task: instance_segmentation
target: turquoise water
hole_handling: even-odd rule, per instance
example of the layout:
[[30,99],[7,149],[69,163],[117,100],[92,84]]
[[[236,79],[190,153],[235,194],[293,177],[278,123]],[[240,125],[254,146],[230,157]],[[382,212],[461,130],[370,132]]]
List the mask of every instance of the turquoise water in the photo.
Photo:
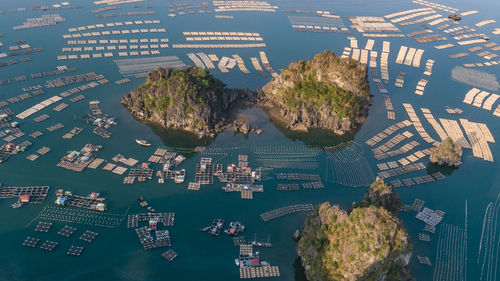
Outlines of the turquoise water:
[[[122,185],[122,177],[100,169],[77,173],[56,167],[57,162],[69,150],[78,149],[87,143],[104,145],[97,157],[109,160],[118,153],[145,162],[157,147],[168,146],[180,150],[201,144],[225,150],[226,155],[213,155],[214,159],[224,164],[237,162],[237,154],[249,154],[250,166],[258,167],[255,149],[272,146],[286,146],[289,151],[304,149],[305,145],[331,145],[348,140],[317,132],[307,135],[290,132],[271,122],[260,109],[250,109],[245,112],[254,124],[261,126],[265,134],[245,137],[228,131],[218,135],[216,139],[199,142],[180,132],[169,132],[137,122],[119,102],[121,96],[142,83],[142,79],[132,79],[131,83],[118,86],[112,82],[84,92],[86,99],[78,103],[65,102],[71,106],[60,112],[44,109],[52,118],[40,123],[31,121],[37,114],[21,122],[21,129],[28,134],[39,129],[45,135],[33,140],[28,135],[19,140],[31,140],[35,144],[25,153],[14,156],[0,166],[0,180],[5,186],[50,185],[51,191],[43,204],[11,209],[12,200],[0,200],[0,280],[239,280],[239,273],[233,261],[239,253],[228,236],[212,237],[197,230],[219,217],[227,221],[240,220],[246,225],[246,239],[271,237],[273,248],[259,250],[263,258],[280,267],[281,280],[294,280],[296,253],[292,233],[303,224],[304,214],[291,215],[264,223],[258,215],[263,212],[290,204],[331,202],[346,208],[363,197],[365,188],[353,188],[335,184],[327,174],[326,155],[319,153],[315,169],[297,171],[320,174],[326,187],[321,190],[302,190],[295,192],[277,192],[273,171],[265,170],[264,193],[254,195],[254,200],[241,200],[239,193],[223,193],[219,184],[204,186],[197,192],[187,191],[187,182],[194,180],[194,168],[201,156],[192,156],[181,165],[187,170],[186,184],[176,185],[170,182],[160,185],[153,181],[128,185]],[[11,79],[20,75],[53,70],[60,64],[79,68],[76,73],[97,72],[113,82],[122,78],[111,59],[56,61],[66,40],[61,35],[67,33],[67,28],[99,23],[133,20],[160,19],[167,32],[163,34],[120,35],[112,38],[169,38],[171,44],[183,40],[182,31],[234,31],[259,32],[268,46],[264,49],[275,71],[285,67],[292,61],[309,58],[327,48],[339,55],[348,43],[346,36],[357,36],[361,48],[367,40],[354,30],[351,35],[297,32],[292,29],[285,13],[233,13],[235,20],[215,19],[213,15],[202,14],[168,17],[167,4],[181,2],[148,1],[157,15],[118,17],[98,20],[90,11],[101,7],[86,1],[70,3],[83,5],[83,9],[55,11],[68,20],[54,27],[14,31],[9,27],[23,23],[26,18],[40,16],[42,12],[29,10],[34,1],[17,1],[2,4],[4,15],[0,15],[1,53],[19,39],[35,47],[44,47],[44,52],[31,55],[33,62],[0,68],[0,80]],[[500,136],[498,119],[489,112],[462,103],[463,95],[472,87],[450,80],[450,71],[455,65],[481,60],[473,55],[452,61],[447,55],[465,51],[466,47],[455,47],[448,51],[438,51],[430,47],[441,43],[417,44],[412,38],[392,39],[389,70],[391,81],[387,87],[395,109],[396,122],[409,118],[400,103],[411,103],[416,110],[421,107],[428,107],[436,118],[457,119],[445,113],[445,105],[462,108],[465,112],[459,117],[487,124],[496,139]],[[109,199],[109,212],[115,214],[136,213],[144,211],[135,201],[141,194],[158,212],[176,212],[175,226],[168,228],[172,238],[172,247],[180,256],[170,264],[159,256],[165,249],[144,251],[133,229],[126,229],[126,221],[114,229],[71,223],[78,230],[72,237],[66,238],[56,234],[66,223],[55,221],[50,233],[34,233],[38,213],[45,207],[54,205],[55,191],[63,187],[83,196],[95,190]],[[465,199],[468,204],[468,245],[467,280],[479,280],[481,266],[476,263],[484,213],[487,204],[495,199],[500,190],[498,162],[490,163],[473,157],[471,150],[464,150],[462,166],[443,181],[397,189],[404,202],[410,204],[414,198],[424,199],[428,208],[446,211],[443,223],[464,227]],[[271,2],[281,7],[310,7],[336,11],[348,27],[346,16],[372,15],[380,16],[394,12],[422,7],[406,1],[294,1]],[[244,75],[236,68],[225,75],[217,70],[212,72],[230,87],[259,88],[270,79],[260,77],[250,64],[250,57],[257,57],[259,49],[230,49],[226,50],[203,50],[206,54],[216,53],[219,57],[239,54],[253,74]],[[415,86],[422,77],[423,65],[418,69],[393,64],[400,45],[425,48],[423,62],[430,57],[436,61],[423,97],[412,94]],[[386,119],[383,98],[372,83],[373,101],[368,120],[355,135],[355,141],[360,144],[395,122]],[[88,110],[89,100],[100,100],[102,110],[117,117],[120,125],[111,129],[112,137],[106,140],[92,133],[92,127],[81,120]],[[438,236],[433,234],[431,244],[417,241],[423,225],[410,213],[400,213],[414,247],[414,255],[429,256],[434,263]],[[500,19],[497,14],[500,4],[493,1],[468,2],[460,0],[450,4],[461,11],[480,10],[479,14],[464,18],[463,23],[470,26],[484,19]],[[0,86],[1,101],[19,95],[24,87],[41,83],[46,79],[30,79]],[[7,106],[17,114],[38,102],[74,86],[46,89],[47,93]],[[57,241],[59,245],[52,253],[21,246],[26,236]],[[417,280],[432,280],[433,268],[420,265],[414,257],[410,263]],[[176,55],[187,64],[192,63],[185,54],[193,50],[160,48],[161,55]],[[24,158],[44,145],[53,150],[32,163]],[[89,245],[77,239],[86,229],[99,232],[98,238]],[[86,247],[81,257],[67,257],[66,252],[70,245],[81,245]],[[393,82],[400,70],[408,73],[404,89],[394,88]],[[76,126],[85,130],[69,141],[60,137]],[[147,138],[153,145],[149,148],[138,147],[134,142],[134,138]],[[377,163],[365,145],[365,154],[374,172]],[[63,129],[50,133],[45,128],[60,122],[66,125]],[[146,10],[144,2],[137,10],[126,4],[117,12]],[[438,137],[420,113],[422,124],[433,138]],[[421,29],[420,25],[400,28],[405,34]],[[421,144],[420,149],[426,147],[413,127],[407,127]],[[497,144],[490,144],[494,159],[500,157]],[[11,13],[7,10],[20,7],[28,8],[26,12]],[[498,65],[482,69],[499,75]],[[382,40],[376,38],[374,50],[382,50]],[[490,32],[495,24],[480,28],[481,32]],[[422,171],[407,176],[416,176],[426,174]]]

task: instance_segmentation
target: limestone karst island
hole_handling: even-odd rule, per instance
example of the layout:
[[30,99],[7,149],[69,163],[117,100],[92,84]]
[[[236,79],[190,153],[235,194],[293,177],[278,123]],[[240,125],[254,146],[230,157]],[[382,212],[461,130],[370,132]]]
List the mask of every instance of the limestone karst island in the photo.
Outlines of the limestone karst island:
[[500,175],[498,139],[500,135],[500,1],[374,0],[121,0],[3,1],[0,5],[0,281],[225,281],[248,280],[293,281],[500,281]]

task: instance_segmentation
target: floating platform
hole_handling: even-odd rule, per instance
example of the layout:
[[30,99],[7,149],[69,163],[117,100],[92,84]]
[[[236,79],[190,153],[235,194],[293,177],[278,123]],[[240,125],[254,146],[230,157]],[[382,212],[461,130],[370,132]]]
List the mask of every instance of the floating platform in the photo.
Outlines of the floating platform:
[[67,255],[74,256],[80,256],[83,251],[84,247],[71,245],[70,249],[67,251]]
[[35,248],[40,240],[39,238],[27,237],[22,244],[24,246],[28,247]]
[[324,187],[323,183],[320,181],[316,181],[318,182],[303,183],[302,186],[305,189],[323,189]]
[[321,179],[319,174],[312,174],[294,173],[279,173],[275,175],[277,180],[291,180],[310,181],[320,181]]
[[128,215],[127,229],[128,228],[134,228],[138,226],[139,222],[144,221],[148,221],[152,219],[156,219],[158,223],[162,223],[165,226],[173,226],[175,221],[175,213],[140,213],[138,214],[134,214]]
[[310,212],[314,211],[314,206],[311,204],[300,204],[296,205],[291,205],[280,208],[273,210],[260,214],[260,216],[262,220],[267,221],[287,215],[297,212]]
[[274,277],[278,277],[280,276],[279,267],[277,266],[261,266],[257,267],[240,267],[240,278],[243,279],[263,278]]
[[58,233],[58,234],[66,237],[69,238],[77,229],[73,227],[65,225]]
[[38,232],[45,232],[45,233],[49,232],[50,228],[51,228],[52,224],[51,222],[39,222],[35,228],[34,230]]
[[297,184],[278,184],[277,186],[277,190],[280,191],[298,191],[299,189],[299,185]]
[[49,241],[51,240],[47,240],[39,247],[42,249],[46,251],[52,251],[57,247],[58,243],[59,242]]
[[171,249],[167,250],[169,251],[164,252],[161,256],[166,260],[170,262],[171,261],[175,259],[178,255],[176,252]]
[[18,198],[22,195],[30,195],[30,203],[40,203],[44,200],[47,195],[49,190],[49,186],[29,186],[25,187],[1,187],[0,194],[0,199],[14,198]]
[[87,230],[79,237],[79,239],[89,243],[92,243],[98,235],[98,233]]
[[198,191],[200,188],[200,183],[192,182],[191,181],[188,185],[188,190]]

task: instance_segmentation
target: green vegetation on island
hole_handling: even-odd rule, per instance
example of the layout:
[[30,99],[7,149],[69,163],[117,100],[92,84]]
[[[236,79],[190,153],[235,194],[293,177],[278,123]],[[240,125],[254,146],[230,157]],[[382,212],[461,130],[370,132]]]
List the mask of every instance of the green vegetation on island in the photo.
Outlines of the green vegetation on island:
[[236,103],[255,99],[255,93],[247,89],[227,89],[223,83],[204,69],[196,67],[191,67],[184,69],[160,68],[147,74],[146,82],[137,89],[132,91],[122,98],[122,102],[132,113],[137,118],[148,121],[166,128],[187,130],[196,133],[199,137],[212,136],[216,133],[221,131],[228,125],[230,117],[229,113],[232,106]]
[[349,58],[342,58],[335,56],[330,50],[317,54],[312,60],[293,62],[277,76],[263,87],[259,96],[263,104],[279,108],[281,117],[285,120],[289,128],[306,130],[310,128],[318,128],[331,130],[338,134],[343,134],[365,120],[370,99],[369,90],[369,83],[367,79],[367,66]]
[[332,206],[328,203],[321,203],[313,214],[308,216],[300,239],[297,246],[307,277],[309,281],[315,281],[394,280],[407,281],[414,280],[408,266],[412,251],[407,232],[396,215],[401,203],[396,193],[381,180],[377,179],[367,192],[364,200],[355,206],[352,211],[344,211],[336,205]]
[[460,144],[456,143],[450,138],[448,137],[439,144],[434,148],[432,150],[430,156],[430,163],[436,163],[439,165],[443,165],[455,167],[459,167],[461,164],[462,148]]

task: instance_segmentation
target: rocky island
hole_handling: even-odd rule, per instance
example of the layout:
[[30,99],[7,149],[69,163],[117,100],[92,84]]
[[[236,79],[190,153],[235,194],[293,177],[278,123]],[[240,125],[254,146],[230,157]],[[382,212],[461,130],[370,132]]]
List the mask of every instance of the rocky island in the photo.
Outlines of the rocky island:
[[333,280],[337,281],[372,280],[392,280],[407,281],[414,280],[408,266],[412,251],[407,232],[396,215],[401,203],[398,196],[391,187],[385,184],[380,178],[370,186],[363,201],[355,205],[351,212],[340,209],[337,205],[331,206],[329,202],[321,204],[314,213],[308,216],[300,239],[297,245],[297,249],[309,281],[324,281]]
[[[211,136],[231,126],[231,121],[230,111],[236,104],[248,102],[255,104],[256,94],[248,89],[229,89],[219,80],[202,68],[194,67],[184,69],[160,68],[147,74],[146,82],[137,89],[132,91],[122,98],[122,102],[137,119],[148,121],[166,128],[186,130],[195,133],[200,137]],[[241,125],[241,120],[238,120],[238,125],[233,125],[238,128],[244,127],[243,131],[251,130],[245,124]]]
[[456,143],[449,137],[444,140],[438,145],[432,149],[430,156],[430,162],[440,165],[450,166],[455,167],[459,167],[461,164],[462,148],[460,144]]
[[287,127],[291,129],[304,130],[315,128],[330,130],[338,134],[343,134],[365,120],[367,115],[370,98],[369,89],[369,83],[367,79],[367,66],[350,58],[341,58],[336,56],[330,51],[323,51],[310,60],[293,62],[285,69],[284,68],[279,76],[274,78],[262,88],[259,97],[262,104],[278,110],[280,118],[287,123]]
[[351,59],[337,57],[330,51],[324,51],[308,61],[292,62],[279,76],[274,78],[257,93],[246,89],[229,89],[219,80],[202,68],[192,67],[183,70],[160,68],[147,74],[146,82],[122,98],[122,102],[136,118],[147,121],[165,128],[180,129],[196,133],[199,137],[212,136],[230,127],[236,132],[246,134],[250,132],[261,133],[260,128],[252,128],[244,116],[233,116],[235,106],[242,103],[252,106],[258,105],[271,110],[265,110],[272,114],[276,108],[280,119],[285,120],[289,129],[307,130],[313,128],[328,130],[341,135],[363,122],[366,117],[370,99],[366,65]]

